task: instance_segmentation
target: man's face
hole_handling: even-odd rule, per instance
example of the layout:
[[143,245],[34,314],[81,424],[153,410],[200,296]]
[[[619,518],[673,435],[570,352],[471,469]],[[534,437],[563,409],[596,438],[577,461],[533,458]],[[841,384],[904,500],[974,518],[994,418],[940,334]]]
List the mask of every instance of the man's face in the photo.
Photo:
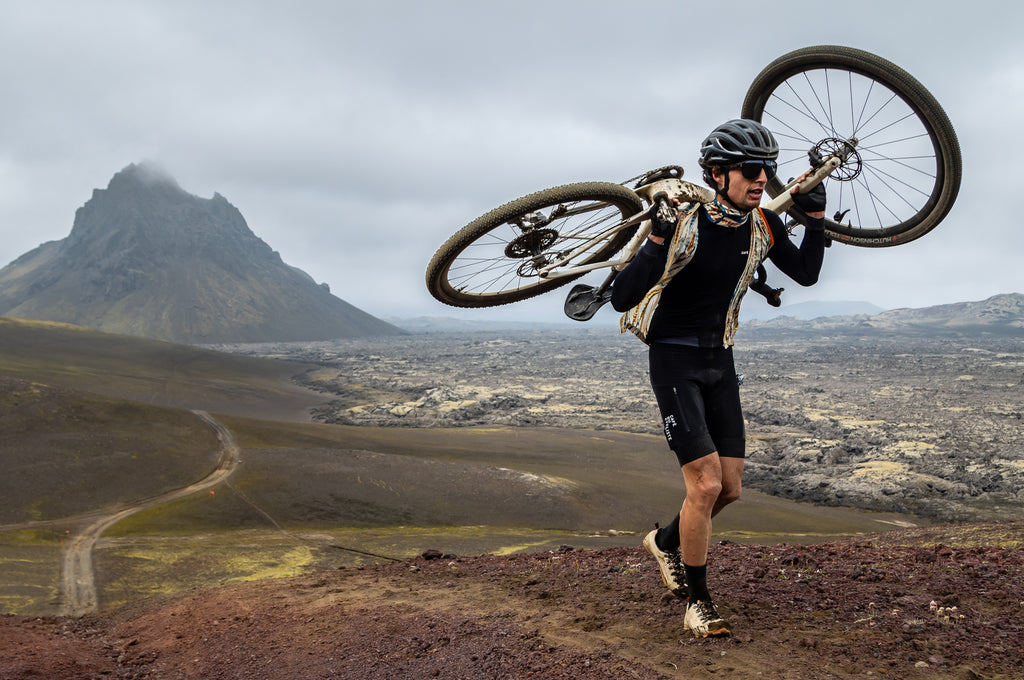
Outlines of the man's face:
[[738,167],[727,169],[721,168],[714,175],[721,189],[725,184],[726,172],[728,176],[728,188],[726,195],[732,205],[743,211],[751,211],[760,205],[768,177],[767,172],[762,168],[758,171],[753,179],[748,179],[747,174],[751,174],[749,170],[745,173]]

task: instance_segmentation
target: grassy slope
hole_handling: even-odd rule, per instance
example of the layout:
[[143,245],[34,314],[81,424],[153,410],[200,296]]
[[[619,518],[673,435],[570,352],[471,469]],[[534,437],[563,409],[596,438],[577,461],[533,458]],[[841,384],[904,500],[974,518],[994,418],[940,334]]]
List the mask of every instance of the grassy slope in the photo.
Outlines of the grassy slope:
[[313,367],[293,363],[262,360],[136,337],[109,334],[65,324],[0,317],[0,375],[157,405],[243,414],[260,417],[302,418],[306,409],[324,399],[287,382],[289,377]]
[[53,612],[61,542],[80,525],[82,515],[115,507],[191,483],[209,473],[219,457],[219,445],[212,431],[190,409],[300,418],[321,398],[290,384],[286,378],[307,368],[301,365],[249,359],[175,344],[107,334],[69,325],[0,317],[0,492],[3,502],[0,514],[0,570],[0,611]]
[[[241,468],[224,487],[138,513],[112,527],[96,555],[104,604],[195,585],[287,574],[318,567],[358,563],[377,556],[406,557],[431,547],[462,554],[552,547],[564,542],[592,546],[635,543],[636,533],[670,517],[681,499],[677,469],[660,438],[611,432],[482,428],[440,429],[359,428],[302,423],[304,410],[320,398],[292,386],[286,378],[309,367],[215,353],[195,348],[99,333],[71,326],[0,318],[0,462],[8,472],[0,483],[7,500],[0,524],[67,517],[149,496],[204,477],[218,457],[213,433],[187,409],[209,410],[234,433],[243,452]],[[10,528],[0,532],[0,606],[3,610],[45,614],[53,604],[60,542],[77,524],[70,520],[29,530]],[[763,541],[860,533],[882,529],[875,516],[839,509],[807,508],[750,492],[738,510],[728,512],[716,526],[720,537]]]
[[193,414],[185,410],[159,407],[0,376],[0,442],[4,471],[0,481],[0,524],[64,518],[119,504],[135,498],[143,498],[186,485],[205,475],[216,465],[220,446],[213,432]]

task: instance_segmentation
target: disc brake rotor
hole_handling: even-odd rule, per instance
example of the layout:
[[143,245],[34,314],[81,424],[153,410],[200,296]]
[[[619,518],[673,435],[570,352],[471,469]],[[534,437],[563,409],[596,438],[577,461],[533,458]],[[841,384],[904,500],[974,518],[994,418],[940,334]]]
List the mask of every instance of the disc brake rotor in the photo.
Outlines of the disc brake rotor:
[[846,140],[835,138],[828,138],[819,142],[810,153],[819,158],[826,158],[832,155],[838,155],[844,158],[843,162],[828,176],[833,179],[839,181],[850,181],[859,176],[862,170],[862,161],[860,155],[855,146]]

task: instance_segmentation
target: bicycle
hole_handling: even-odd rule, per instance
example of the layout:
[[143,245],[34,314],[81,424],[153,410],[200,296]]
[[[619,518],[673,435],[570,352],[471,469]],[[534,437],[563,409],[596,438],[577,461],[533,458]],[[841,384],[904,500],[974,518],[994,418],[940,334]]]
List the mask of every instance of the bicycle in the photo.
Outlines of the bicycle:
[[[963,167],[958,140],[948,117],[933,96],[907,72],[877,55],[850,47],[822,45],[797,49],[771,62],[753,80],[742,104],[740,117],[756,120],[770,128],[779,142],[778,174],[765,185],[771,200],[763,207],[788,216],[790,230],[807,220],[788,193],[793,183],[780,180],[810,172],[801,192],[827,181],[830,208],[836,211],[824,223],[829,241],[864,247],[889,247],[907,243],[928,234],[949,214],[959,190]],[[612,269],[600,286],[577,285],[568,293],[564,313],[580,322],[591,318],[608,299],[615,275],[626,265],[647,237],[653,212],[664,208],[661,193],[685,202],[714,200],[711,189],[682,180],[683,167],[666,166],[618,183],[598,181],[574,183],[546,189],[518,198],[475,219],[448,239],[435,253],[426,269],[426,286],[437,300],[455,307],[489,307],[520,301],[552,290],[597,269]],[[778,307],[780,290],[767,287],[763,266],[751,286]]]

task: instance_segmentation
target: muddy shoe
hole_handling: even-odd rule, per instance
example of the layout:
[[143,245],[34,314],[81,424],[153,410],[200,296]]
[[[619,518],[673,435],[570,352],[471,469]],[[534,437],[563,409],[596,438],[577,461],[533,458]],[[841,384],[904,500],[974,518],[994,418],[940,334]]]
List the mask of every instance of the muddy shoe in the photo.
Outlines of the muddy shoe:
[[655,540],[657,529],[648,532],[643,541],[643,546],[657,561],[661,574],[663,582],[676,597],[687,600],[687,589],[684,570],[679,551],[665,552],[658,547]]
[[684,627],[692,632],[695,637],[703,638],[711,636],[731,636],[731,630],[729,625],[719,614],[712,601],[698,601],[688,605],[684,619]]

